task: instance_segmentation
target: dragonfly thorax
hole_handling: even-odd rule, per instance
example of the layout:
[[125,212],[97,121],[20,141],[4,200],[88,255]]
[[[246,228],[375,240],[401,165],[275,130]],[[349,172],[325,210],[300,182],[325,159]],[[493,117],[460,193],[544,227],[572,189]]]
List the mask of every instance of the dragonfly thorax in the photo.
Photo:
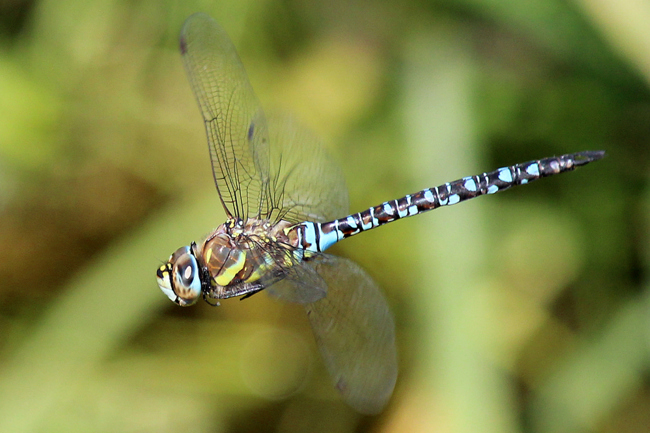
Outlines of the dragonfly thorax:
[[211,233],[202,241],[179,249],[170,256],[169,261],[158,269],[158,283],[161,289],[172,301],[182,306],[188,306],[197,302],[199,298],[221,299],[250,294],[263,289],[271,281],[275,282],[283,278],[283,272],[294,264],[297,257],[302,257],[301,252],[295,253],[298,247],[298,239],[293,230],[291,222],[283,221],[273,225],[269,220],[251,219],[245,221],[230,219]]

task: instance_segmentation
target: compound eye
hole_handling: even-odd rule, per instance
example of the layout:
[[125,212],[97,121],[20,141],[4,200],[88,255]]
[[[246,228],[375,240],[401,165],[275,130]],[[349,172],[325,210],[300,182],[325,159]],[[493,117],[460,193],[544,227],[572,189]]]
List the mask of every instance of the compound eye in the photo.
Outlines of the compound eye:
[[178,298],[178,304],[182,306],[188,306],[194,304],[201,297],[201,285],[199,267],[195,257],[190,253],[188,248],[188,251],[178,257],[174,265],[174,282],[172,286],[174,292]]

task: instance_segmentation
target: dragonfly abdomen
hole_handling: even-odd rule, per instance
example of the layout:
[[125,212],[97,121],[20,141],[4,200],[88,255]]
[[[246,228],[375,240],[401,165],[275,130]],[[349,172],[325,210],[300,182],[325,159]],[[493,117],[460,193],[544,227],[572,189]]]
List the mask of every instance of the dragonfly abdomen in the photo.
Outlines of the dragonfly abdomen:
[[393,201],[388,201],[355,214],[339,219],[324,223],[306,222],[302,223],[300,243],[304,249],[315,252],[322,252],[338,241],[399,219],[415,215],[444,206],[449,206],[486,194],[492,194],[503,191],[517,185],[523,185],[538,179],[573,170],[577,167],[602,158],[604,151],[586,151],[517,164],[473,176],[466,177],[432,188],[428,188]]

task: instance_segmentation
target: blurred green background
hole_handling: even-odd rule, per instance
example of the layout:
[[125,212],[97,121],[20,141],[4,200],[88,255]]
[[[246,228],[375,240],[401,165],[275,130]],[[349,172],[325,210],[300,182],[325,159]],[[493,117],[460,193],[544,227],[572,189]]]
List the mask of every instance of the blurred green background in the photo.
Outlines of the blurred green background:
[[[1,0],[0,6],[0,432],[353,432],[646,432],[650,430],[650,301],[647,291],[650,196],[647,191],[650,135],[650,4],[641,0],[534,0],[232,1]],[[212,180],[201,118],[183,71],[176,43],[183,20],[196,10],[210,14],[231,34],[263,106],[290,110],[321,135],[346,175],[353,211],[465,176],[536,158],[590,149],[606,149],[607,158],[577,171],[391,225],[344,242],[334,250],[361,263],[383,289],[396,318],[401,373],[390,405],[379,417],[361,417],[345,406],[329,383],[301,307],[276,303],[262,294],[213,308],[203,304],[185,310],[175,306],[157,288],[154,271],[171,252],[210,231],[224,220]]]

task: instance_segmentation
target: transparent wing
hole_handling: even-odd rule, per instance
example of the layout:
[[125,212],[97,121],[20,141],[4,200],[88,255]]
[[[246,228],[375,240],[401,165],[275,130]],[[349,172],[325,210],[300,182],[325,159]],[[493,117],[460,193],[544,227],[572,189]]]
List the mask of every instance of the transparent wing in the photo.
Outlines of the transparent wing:
[[267,294],[281,301],[304,304],[315,302],[325,297],[327,293],[327,283],[310,263],[299,261],[293,253],[293,249],[284,247],[279,244],[273,244],[261,243],[257,249],[250,251],[256,255],[255,261],[261,264],[265,263],[266,257],[270,256],[274,258],[273,263],[274,272],[269,272],[259,282],[265,287]]
[[207,133],[214,178],[223,205],[228,215],[243,218],[259,216],[264,210],[269,169],[268,132],[264,115],[233,44],[224,30],[208,15],[197,13],[187,19],[181,32],[180,46],[185,68],[202,113]]
[[270,192],[273,197],[268,201],[272,204],[268,218],[273,221],[285,220],[296,223],[306,221],[325,222],[348,215],[348,196],[344,178],[341,170],[326,151],[317,137],[310,131],[289,115],[273,114],[268,117],[268,126],[272,145],[270,151]]
[[347,215],[348,205],[347,191],[341,172],[326,153],[319,141],[312,133],[287,116],[275,116],[271,121],[270,139],[266,120],[233,44],[224,30],[211,17],[198,13],[188,18],[183,27],[180,40],[181,51],[190,82],[201,110],[206,127],[214,178],[223,205],[229,215],[245,219],[249,217],[261,217],[276,221],[283,219],[298,223],[306,220],[323,222]]
[[310,294],[317,300],[305,306],[320,352],[336,387],[348,404],[361,413],[376,414],[385,406],[393,391],[397,376],[397,359],[395,341],[394,322],[386,301],[374,281],[354,262],[324,253],[316,259],[302,264],[303,268],[309,268],[318,274],[326,284],[326,296],[321,298],[323,288],[311,288],[299,281],[286,279],[271,287],[282,298],[296,302],[306,301],[305,295]]

